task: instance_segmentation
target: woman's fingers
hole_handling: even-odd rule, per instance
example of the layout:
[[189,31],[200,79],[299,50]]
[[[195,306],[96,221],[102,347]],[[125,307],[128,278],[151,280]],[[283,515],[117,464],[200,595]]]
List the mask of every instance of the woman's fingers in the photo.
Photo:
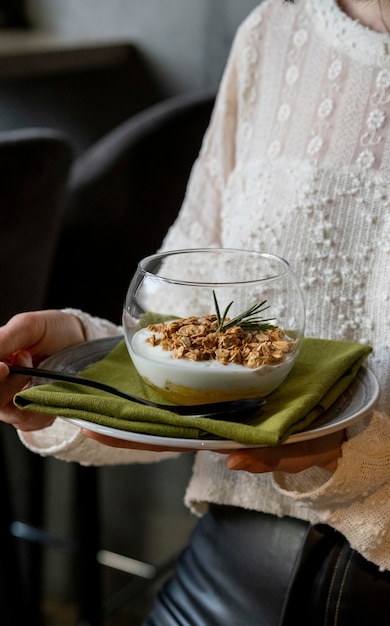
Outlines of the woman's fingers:
[[[38,430],[50,425],[54,421],[54,417],[18,410],[13,401],[15,394],[22,390],[30,382],[30,377],[10,374],[6,363],[0,363],[0,420],[11,425],[20,430],[27,431]],[[32,359],[30,353],[21,351],[14,354],[12,359],[13,363],[29,368],[32,364]]]
[[21,411],[15,407],[6,406],[0,412],[0,419],[5,423],[7,423],[24,432],[29,432],[37,430],[40,430],[49,426],[55,421],[55,417],[26,411]]
[[44,358],[69,346],[85,341],[84,332],[80,320],[75,316],[55,310],[50,310],[16,314],[4,326],[0,327],[0,361],[7,361],[16,353],[22,350],[28,351],[33,357],[33,362],[38,362]]
[[336,468],[338,460],[341,455],[341,446],[345,436],[344,431],[339,431],[333,434],[305,441],[279,446],[237,450],[229,454],[227,458],[227,467],[232,470],[241,470],[253,473],[261,473],[279,471],[290,473],[296,473],[314,466],[321,467],[333,472]]
[[14,396],[28,384],[30,380],[27,376],[9,374],[8,364],[15,364],[30,367],[39,362],[44,358],[69,346],[85,341],[83,328],[79,319],[75,316],[55,310],[21,313],[11,318],[4,326],[0,327],[0,420],[24,431],[38,430],[50,425],[54,421],[54,417],[19,411],[13,403]]
[[[13,375],[9,373],[8,367],[6,363],[0,363],[0,418],[3,411],[6,407],[14,408],[13,402],[13,398],[15,394],[26,386],[30,379],[28,376]],[[32,364],[32,359],[30,354],[23,351],[14,354],[12,358],[13,363],[26,367],[30,367]]]

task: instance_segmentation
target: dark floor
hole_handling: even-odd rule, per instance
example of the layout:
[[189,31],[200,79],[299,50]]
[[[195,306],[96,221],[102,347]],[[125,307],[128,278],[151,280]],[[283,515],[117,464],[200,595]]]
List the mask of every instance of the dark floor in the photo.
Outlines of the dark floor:
[[[152,605],[154,596],[159,588],[169,576],[169,571],[163,576],[161,576],[157,582],[148,586],[143,592],[136,595],[114,610],[108,615],[104,613],[104,607],[100,626],[141,626],[149,611]],[[43,613],[43,622],[42,626],[90,626],[90,621],[79,620],[79,611],[78,606],[70,602],[65,602],[57,598],[49,598],[44,603],[42,611]]]
[[77,614],[76,607],[70,604],[67,604],[62,601],[55,599],[50,599],[45,602],[43,607],[44,619],[44,626],[68,626],[76,624]]
[[[152,597],[143,597],[133,601],[130,606],[124,607],[108,617],[102,618],[102,626],[141,626],[143,620],[147,614],[148,610],[152,601]],[[43,626],[79,626],[78,613],[78,608],[74,605],[64,603],[55,599],[51,599],[46,601],[43,608],[44,618]],[[85,626],[90,626],[86,623]]]

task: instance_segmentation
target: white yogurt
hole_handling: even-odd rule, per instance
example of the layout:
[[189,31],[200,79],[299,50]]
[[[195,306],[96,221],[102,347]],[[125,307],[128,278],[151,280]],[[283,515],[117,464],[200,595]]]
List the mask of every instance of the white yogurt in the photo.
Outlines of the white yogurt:
[[289,355],[282,363],[274,365],[265,365],[252,369],[239,364],[231,363],[224,365],[217,360],[195,361],[173,358],[172,352],[163,350],[159,345],[151,346],[147,340],[153,333],[142,328],[135,334],[127,345],[134,364],[141,377],[149,384],[161,390],[173,400],[189,404],[197,402],[218,401],[248,397],[264,396],[268,394],[281,384],[291,370],[295,359],[295,355]]

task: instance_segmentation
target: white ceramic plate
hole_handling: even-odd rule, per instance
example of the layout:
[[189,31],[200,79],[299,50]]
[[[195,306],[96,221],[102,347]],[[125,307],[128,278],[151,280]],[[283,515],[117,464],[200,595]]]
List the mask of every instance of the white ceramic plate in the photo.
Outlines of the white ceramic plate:
[[[312,439],[329,434],[344,428],[371,412],[379,395],[379,387],[377,379],[368,367],[362,366],[355,380],[330,409],[307,428],[290,436],[284,443],[297,442]],[[231,450],[250,446],[229,440],[223,439],[198,439],[166,437],[141,434],[100,425],[85,420],[69,418],[62,418],[69,422],[103,435],[143,444],[184,449],[209,450]],[[79,346],[69,348],[50,357],[43,362],[41,366],[52,370],[76,374],[103,357],[115,346],[122,337],[112,337],[84,343]],[[39,384],[44,382],[41,378]]]

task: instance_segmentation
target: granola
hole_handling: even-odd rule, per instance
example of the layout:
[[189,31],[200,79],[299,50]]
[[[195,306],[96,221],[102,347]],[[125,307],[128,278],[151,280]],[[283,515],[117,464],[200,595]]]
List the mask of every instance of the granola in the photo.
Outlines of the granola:
[[152,347],[159,346],[165,351],[172,351],[172,358],[196,361],[216,360],[224,365],[231,363],[240,364],[249,368],[254,369],[264,365],[275,365],[284,361],[289,353],[293,350],[295,344],[294,340],[288,337],[283,330],[278,327],[273,327],[266,330],[250,331],[244,330],[239,326],[234,326],[225,330],[218,330],[218,320],[216,315],[206,315],[198,317],[194,316],[163,323],[151,324],[146,328],[151,334],[147,340]]

